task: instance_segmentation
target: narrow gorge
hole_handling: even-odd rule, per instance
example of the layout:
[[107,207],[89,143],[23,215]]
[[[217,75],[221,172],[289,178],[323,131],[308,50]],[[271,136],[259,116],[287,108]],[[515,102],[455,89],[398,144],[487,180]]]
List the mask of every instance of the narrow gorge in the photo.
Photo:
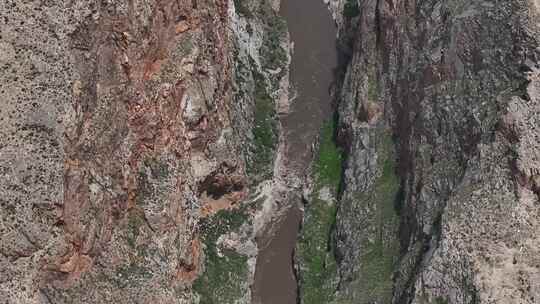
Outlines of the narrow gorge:
[[0,302],[8,304],[112,303],[248,304],[539,304],[540,298],[540,2],[536,0],[5,0],[0,2]]
[[[298,295],[296,277],[293,267],[293,254],[302,217],[303,202],[312,182],[312,164],[317,157],[316,145],[322,126],[331,126],[333,122],[330,89],[337,64],[336,29],[329,12],[323,2],[307,0],[281,2],[280,14],[287,24],[290,35],[291,53],[289,80],[289,109],[279,117],[282,127],[283,153],[277,158],[282,162],[281,166],[286,168],[286,175],[277,176],[286,178],[286,192],[285,199],[277,201],[277,219],[266,231],[267,235],[262,237],[263,241],[259,243],[259,251],[254,284],[254,303],[271,303],[296,304]],[[338,167],[334,169],[339,171],[339,164],[325,162],[317,165]]]

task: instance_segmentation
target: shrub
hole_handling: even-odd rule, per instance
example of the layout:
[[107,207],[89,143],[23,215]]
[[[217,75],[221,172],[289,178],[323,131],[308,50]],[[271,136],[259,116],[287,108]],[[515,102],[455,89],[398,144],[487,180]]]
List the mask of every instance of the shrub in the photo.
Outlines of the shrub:
[[360,11],[357,0],[349,0],[345,3],[344,8],[344,13],[343,11],[344,16],[348,18],[352,18],[358,16],[360,13]]

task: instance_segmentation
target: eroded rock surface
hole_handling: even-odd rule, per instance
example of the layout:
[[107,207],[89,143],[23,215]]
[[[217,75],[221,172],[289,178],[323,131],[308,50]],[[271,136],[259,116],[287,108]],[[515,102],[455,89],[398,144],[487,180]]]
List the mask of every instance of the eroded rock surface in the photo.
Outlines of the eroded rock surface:
[[277,116],[290,110],[288,91],[289,42],[285,24],[277,15],[278,1],[213,1],[111,0],[31,1],[3,0],[0,6],[0,299],[7,303],[250,303],[258,249],[256,238],[273,229],[272,221],[284,213],[283,202],[305,190],[306,212],[296,258],[301,302],[310,303],[522,303],[540,303],[540,72],[538,56],[540,6],[537,0],[482,1],[478,0],[328,0],[328,4],[340,30],[339,45],[346,62],[335,89],[339,118],[336,125],[325,123],[309,178],[299,177],[287,167],[286,145]]
[[330,249],[337,260],[337,275],[328,277],[326,285],[334,286],[329,297],[337,303],[538,303],[540,294],[539,242],[540,206],[537,179],[540,155],[540,102],[538,94],[538,24],[540,17],[536,1],[515,0],[511,1],[387,1],[329,1],[340,29],[341,50],[350,58],[339,86],[339,141],[348,149],[335,232],[330,238]]
[[[1,216],[0,229],[0,297],[7,303],[250,303],[249,285],[254,271],[252,263],[257,254],[252,219],[260,206],[252,201],[260,182],[271,177],[279,133],[275,112],[281,95],[280,82],[287,74],[287,59],[276,54],[286,53],[286,32],[271,26],[279,21],[270,3],[219,1],[9,1],[0,3],[1,128],[0,163]],[[219,280],[226,288],[217,289],[211,280]]]

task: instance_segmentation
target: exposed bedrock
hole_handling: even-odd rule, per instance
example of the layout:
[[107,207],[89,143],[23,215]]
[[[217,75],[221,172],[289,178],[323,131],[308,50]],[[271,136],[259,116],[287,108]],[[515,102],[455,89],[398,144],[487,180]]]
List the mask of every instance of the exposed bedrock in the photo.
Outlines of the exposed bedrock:
[[340,27],[340,47],[348,61],[339,83],[339,110],[338,141],[345,147],[347,155],[334,233],[330,237],[330,250],[337,261],[337,273],[328,280],[335,289],[330,298],[337,303],[536,303],[540,300],[540,209],[538,185],[540,162],[540,118],[538,30],[539,13],[536,1],[366,1],[330,1],[329,5]]
[[324,123],[317,144],[296,154],[315,158],[300,174],[289,166],[287,138],[280,120],[295,106],[289,102],[290,38],[277,1],[229,0],[34,1],[2,0],[0,10],[0,300],[11,303],[251,303],[259,244],[271,237],[290,197],[303,198],[305,210],[295,256],[299,301],[305,304],[329,303],[384,304],[540,303],[540,92],[539,37],[540,3],[535,0],[327,0],[339,30],[338,42],[342,61],[331,95],[335,98],[337,121]]
[[10,303],[248,303],[257,249],[252,219],[261,207],[255,200],[260,182],[271,179],[279,134],[276,112],[284,91],[281,81],[287,74],[287,35],[281,21],[269,2],[197,1],[15,1],[7,0],[0,3],[1,128],[0,163],[1,218],[0,227],[0,298]]

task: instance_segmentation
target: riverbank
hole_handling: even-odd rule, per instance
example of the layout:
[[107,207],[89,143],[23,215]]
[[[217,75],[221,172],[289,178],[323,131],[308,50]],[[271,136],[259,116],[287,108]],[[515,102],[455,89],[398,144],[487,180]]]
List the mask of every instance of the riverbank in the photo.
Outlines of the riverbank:
[[281,180],[285,186],[283,200],[275,203],[277,217],[264,231],[258,239],[259,251],[253,288],[253,303],[262,304],[293,304],[297,302],[297,279],[293,270],[293,257],[303,213],[302,200],[304,190],[308,188],[308,177],[314,156],[314,149],[324,121],[332,118],[330,87],[333,81],[334,71],[337,65],[336,36],[336,29],[329,11],[322,1],[300,0],[302,1],[282,1],[280,14],[286,20],[292,43],[292,55],[290,67],[290,100],[289,111],[280,116],[283,144],[279,161],[283,162],[280,167],[285,168],[274,177]]

